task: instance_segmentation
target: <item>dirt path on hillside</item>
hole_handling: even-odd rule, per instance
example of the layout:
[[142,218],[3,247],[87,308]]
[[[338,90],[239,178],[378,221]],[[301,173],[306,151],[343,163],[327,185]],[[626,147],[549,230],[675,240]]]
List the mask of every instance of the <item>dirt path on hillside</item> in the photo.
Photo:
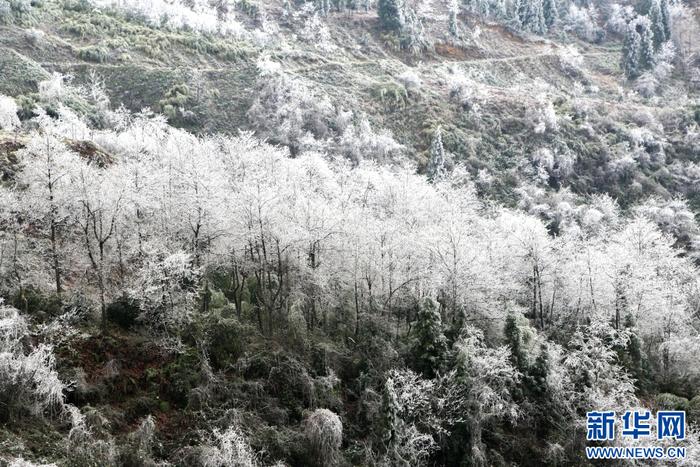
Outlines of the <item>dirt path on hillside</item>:
[[[115,69],[135,67],[144,69],[148,71],[172,71],[182,69],[188,69],[210,73],[218,73],[230,71],[232,67],[203,67],[181,66],[162,66],[143,64],[121,64],[78,62],[39,62],[40,66],[51,69],[87,67],[101,69]],[[471,60],[447,60],[441,63],[449,63],[467,65],[477,65],[482,64],[515,62],[559,56],[558,52],[544,52],[533,54],[527,54],[504,57],[469,59]],[[346,67],[351,66],[362,67],[368,65],[376,65],[386,59],[372,60],[328,61],[314,65],[286,69],[285,71],[291,73],[306,72],[327,67]],[[592,57],[610,55],[618,55],[620,51],[605,51],[581,53],[581,57]]]

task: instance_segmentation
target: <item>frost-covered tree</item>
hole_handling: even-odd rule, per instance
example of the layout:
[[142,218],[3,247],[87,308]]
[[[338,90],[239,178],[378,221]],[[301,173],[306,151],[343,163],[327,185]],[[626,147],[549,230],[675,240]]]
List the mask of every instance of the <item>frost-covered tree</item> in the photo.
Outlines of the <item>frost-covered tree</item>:
[[552,28],[556,27],[559,21],[559,17],[558,4],[556,0],[543,0],[543,9],[544,19],[547,30],[551,30]]
[[602,32],[598,25],[598,11],[595,5],[591,3],[588,7],[583,6],[579,6],[575,3],[570,3],[566,15],[562,20],[563,29],[574,34],[580,38],[587,41],[592,42],[600,39]]
[[463,421],[469,434],[468,444],[465,451],[465,458],[478,465],[488,465],[486,451],[482,438],[483,426],[488,420],[501,419],[516,420],[519,416],[519,408],[512,398],[511,388],[520,381],[520,374],[510,363],[510,353],[507,347],[489,348],[483,342],[483,332],[470,326],[465,326],[454,346],[455,358],[454,362],[455,368],[449,376],[457,388],[456,397],[451,403],[456,405],[464,417]]
[[447,352],[447,341],[442,329],[442,322],[440,314],[431,298],[426,298],[421,305],[419,309],[415,326],[415,339],[412,350],[415,361],[415,365],[417,370],[427,377],[433,377],[439,371],[445,360]]
[[377,8],[381,26],[385,30],[395,32],[401,31],[405,24],[404,0],[378,0]]
[[428,166],[426,170],[429,180],[438,180],[445,176],[446,172],[446,156],[442,140],[442,128],[438,127],[435,131],[431,142]]
[[0,95],[0,129],[7,130],[12,130],[20,126],[20,121],[17,113],[19,109],[15,101],[11,97]]
[[652,25],[649,19],[645,16],[640,16],[631,21],[628,25],[624,40],[622,54],[622,65],[627,77],[631,79],[637,78],[640,74],[654,65],[654,45]]
[[322,140],[329,136],[328,122],[332,117],[334,109],[329,100],[323,96],[316,95],[304,81],[271,68],[268,62],[259,63],[261,74],[261,88],[248,112],[248,117],[250,121],[262,137],[268,138],[273,142],[288,146],[294,155],[302,149],[305,139],[314,138]]
[[74,219],[83,241],[83,252],[89,263],[95,285],[97,286],[103,327],[106,327],[107,316],[106,312],[110,289],[111,271],[119,252],[114,248],[113,241],[120,227],[120,222],[123,205],[124,188],[119,177],[115,177],[114,171],[108,168],[102,169],[91,164],[82,166],[73,174],[72,179],[76,189],[76,199],[79,204],[78,209],[73,213]]
[[651,0],[648,15],[651,25],[651,29],[653,36],[653,41],[656,49],[670,37],[670,27],[668,21],[668,7],[666,2],[665,9],[665,13],[662,9],[662,1],[667,2],[667,0]]
[[518,10],[519,24],[523,30],[537,34],[544,34],[547,30],[543,0],[518,0]]
[[409,371],[392,371],[384,384],[382,395],[381,422],[383,447],[383,462],[387,464],[405,467],[416,465],[421,465],[436,448],[436,435],[441,434],[439,420],[436,416],[431,399],[439,405],[445,402],[438,398],[435,385],[432,381],[422,379],[414,373]]
[[448,19],[448,28],[451,35],[457,39],[460,35],[459,26],[458,22],[459,6],[458,0],[451,0],[449,4]]
[[72,214],[79,208],[75,201],[77,195],[73,178],[80,169],[81,162],[78,155],[71,152],[59,138],[49,132],[39,137],[33,138],[22,152],[24,166],[18,177],[19,182],[29,187],[20,205],[25,221],[30,222],[36,227],[47,242],[46,249],[49,267],[53,272],[55,291],[59,298],[63,292],[64,270],[64,262],[70,254],[70,247],[67,243],[67,236],[73,235],[74,220]]

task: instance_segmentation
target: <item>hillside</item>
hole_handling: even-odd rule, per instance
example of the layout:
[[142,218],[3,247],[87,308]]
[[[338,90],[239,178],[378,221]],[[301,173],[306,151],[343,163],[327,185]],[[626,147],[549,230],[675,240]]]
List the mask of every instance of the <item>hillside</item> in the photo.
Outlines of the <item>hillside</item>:
[[[587,411],[685,410],[686,438],[660,441],[664,448],[687,447],[687,455],[671,465],[698,465],[700,455],[700,5],[691,1],[588,2],[541,0],[220,1],[0,0],[0,465],[403,466],[598,465],[587,457]],[[620,435],[593,445],[628,446],[638,443]],[[634,465],[658,465],[653,458]]]

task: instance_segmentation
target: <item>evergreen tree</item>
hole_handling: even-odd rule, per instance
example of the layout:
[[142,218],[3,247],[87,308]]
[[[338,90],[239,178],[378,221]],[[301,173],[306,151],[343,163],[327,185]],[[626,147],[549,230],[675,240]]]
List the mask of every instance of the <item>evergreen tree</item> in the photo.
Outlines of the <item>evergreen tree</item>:
[[623,49],[622,66],[628,79],[633,79],[641,75],[644,71],[653,67],[654,63],[654,49],[653,34],[650,21],[646,16],[640,16],[631,21],[628,26],[623,45]]
[[430,149],[430,160],[427,169],[427,173],[430,180],[435,180],[444,176],[446,172],[445,163],[445,152],[442,140],[442,131],[441,127],[438,127],[433,136]]
[[511,2],[504,0],[492,0],[491,5],[491,14],[493,18],[502,19],[506,19],[508,15],[508,6]]
[[670,12],[669,11],[669,5],[668,0],[659,0],[660,7],[662,18],[663,27],[666,40],[671,40],[672,33]]
[[640,41],[640,37],[632,21],[628,26],[623,42],[622,57],[622,67],[628,79],[636,78],[640,73],[640,66],[639,59],[641,46]]
[[650,7],[648,16],[651,23],[651,27],[653,35],[653,42],[656,49],[664,42],[668,39],[666,32],[666,26],[664,23],[664,19],[660,2],[660,0],[652,0]]
[[648,385],[648,375],[646,371],[642,347],[642,342],[638,334],[634,317],[628,312],[624,318],[624,327],[628,334],[629,338],[626,348],[622,352],[618,352],[620,362],[627,369],[637,382],[638,389],[645,390]]
[[655,63],[654,56],[655,49],[654,48],[654,44],[653,33],[650,22],[645,16],[641,18],[638,18],[640,26],[640,43],[641,47],[640,52],[640,58],[639,62],[642,69],[647,70],[653,68]]
[[317,6],[320,13],[324,16],[328,15],[331,9],[331,0],[318,0],[317,2]]
[[430,378],[434,377],[444,361],[447,354],[447,339],[443,333],[442,326],[441,316],[434,303],[430,298],[426,298],[419,310],[415,330],[415,340],[412,349],[416,370],[421,372],[425,376]]
[[457,0],[452,0],[449,7],[449,30],[450,34],[454,37],[459,37],[458,18],[459,8]]
[[554,26],[555,27],[559,20],[558,6],[556,0],[543,0],[543,9],[544,19],[547,30],[551,30]]
[[518,318],[513,314],[509,314],[506,319],[504,331],[506,340],[511,350],[511,359],[513,364],[519,371],[523,372],[528,369],[527,355],[525,350],[520,326],[518,322]]
[[550,364],[549,363],[549,351],[545,342],[541,346],[540,352],[530,369],[529,376],[529,392],[536,398],[541,399],[546,395],[548,388],[547,378],[549,373]]
[[542,34],[546,32],[547,28],[544,12],[544,7],[543,0],[519,0],[517,8],[518,12],[520,26],[524,31],[528,31],[537,34]]
[[405,24],[403,0],[379,0],[378,5],[378,13],[381,27],[385,30],[395,32],[399,32]]
[[400,465],[408,467],[408,465],[398,452],[399,444],[402,437],[401,433],[403,430],[403,422],[400,417],[400,407],[393,380],[389,377],[384,386],[382,394],[382,434],[386,455],[389,461],[394,465]]

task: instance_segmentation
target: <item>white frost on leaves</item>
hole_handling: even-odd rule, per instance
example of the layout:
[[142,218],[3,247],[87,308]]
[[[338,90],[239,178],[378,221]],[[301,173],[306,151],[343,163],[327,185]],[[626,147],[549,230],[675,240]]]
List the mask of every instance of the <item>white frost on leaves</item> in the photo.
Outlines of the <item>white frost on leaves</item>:
[[10,97],[4,95],[0,95],[0,130],[13,130],[20,126],[20,121],[17,113],[18,111],[18,107],[15,101]]

